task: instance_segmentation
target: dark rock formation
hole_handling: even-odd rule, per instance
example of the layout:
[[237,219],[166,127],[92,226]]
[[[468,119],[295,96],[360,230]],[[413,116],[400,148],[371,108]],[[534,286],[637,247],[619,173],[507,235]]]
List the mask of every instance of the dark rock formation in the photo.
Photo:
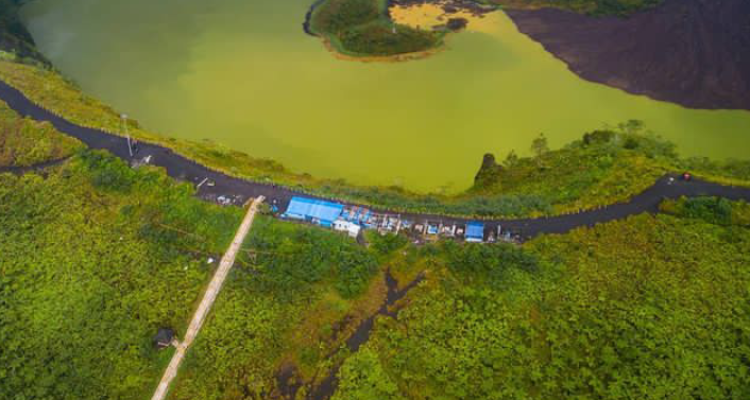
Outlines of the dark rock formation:
[[464,18],[450,18],[447,22],[446,26],[449,30],[454,31],[458,31],[463,29],[466,28],[467,24],[468,24],[468,20]]
[[484,155],[482,164],[474,179],[474,188],[479,189],[488,187],[497,184],[499,174],[504,167],[496,162],[495,155],[488,153]]
[[509,10],[508,14],[523,33],[538,41],[550,52],[568,64],[569,68],[584,79],[606,84],[636,94],[643,94],[655,99],[673,102],[692,108],[721,109],[750,109],[750,0],[666,0],[662,5],[654,9],[637,13],[628,18],[587,16],[557,9],[523,10]]

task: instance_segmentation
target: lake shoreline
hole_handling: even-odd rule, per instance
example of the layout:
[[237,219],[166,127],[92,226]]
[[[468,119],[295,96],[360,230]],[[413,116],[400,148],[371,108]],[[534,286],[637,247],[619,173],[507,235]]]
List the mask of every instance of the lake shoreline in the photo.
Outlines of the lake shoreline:
[[[150,165],[163,168],[168,176],[195,186],[205,180],[213,181],[213,186],[204,185],[196,189],[195,195],[207,201],[216,201],[220,196],[237,200],[241,205],[244,200],[263,196],[282,209],[286,209],[292,197],[298,196],[337,201],[326,197],[276,185],[235,177],[206,166],[179,154],[165,146],[141,142],[138,154],[130,156],[126,138],[94,128],[80,126],[35,104],[20,91],[0,80],[0,99],[21,116],[42,122],[49,122],[60,132],[77,139],[93,149],[105,150],[128,163],[137,162],[148,157]],[[577,228],[588,227],[642,213],[657,213],[662,200],[687,197],[715,196],[729,199],[750,201],[750,188],[725,185],[694,179],[688,182],[676,180],[674,174],[666,174],[644,191],[633,196],[627,201],[578,212],[539,217],[515,218],[480,218],[468,216],[446,215],[423,212],[400,212],[386,208],[370,207],[373,212],[397,214],[402,218],[422,224],[439,223],[444,225],[465,224],[471,221],[483,220],[486,232],[495,232],[499,228],[517,233],[518,240],[522,242],[543,234],[556,234],[565,233]],[[339,200],[341,204],[368,207],[352,202]]]
[[[720,4],[703,0],[668,0],[658,7],[638,13],[626,19],[615,17],[593,17],[553,8],[504,10],[521,32],[538,42],[551,54],[566,64],[571,71],[583,79],[623,90],[631,94],[644,95],[655,100],[672,102],[690,109],[729,110],[750,110],[750,30],[742,30],[742,18],[750,13],[750,4],[741,0],[729,0]],[[737,46],[746,47],[746,51],[737,50]]]

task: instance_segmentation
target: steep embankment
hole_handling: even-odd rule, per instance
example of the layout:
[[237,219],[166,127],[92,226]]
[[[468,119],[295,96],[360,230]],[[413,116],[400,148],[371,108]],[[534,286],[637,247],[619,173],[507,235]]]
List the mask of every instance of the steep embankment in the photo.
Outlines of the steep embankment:
[[666,0],[664,4],[652,10],[640,12],[628,18],[610,17],[594,17],[563,10],[547,8],[536,10],[509,10],[508,14],[523,33],[538,41],[549,51],[568,64],[571,70],[585,79],[619,88],[631,93],[646,95],[655,99],[674,102],[691,108],[726,109],[750,109],[750,5],[750,0]]

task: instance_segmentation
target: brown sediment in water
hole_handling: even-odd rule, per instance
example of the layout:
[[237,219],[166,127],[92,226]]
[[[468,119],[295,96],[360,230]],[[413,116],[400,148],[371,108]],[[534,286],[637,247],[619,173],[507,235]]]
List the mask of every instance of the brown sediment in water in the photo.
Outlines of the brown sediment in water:
[[634,94],[645,95],[654,99],[673,102],[691,108],[720,109],[750,109],[750,1],[741,0],[666,0],[660,7],[635,14],[627,18],[611,17],[592,17],[558,9],[547,8],[535,10],[514,9],[506,11],[520,31],[543,45],[545,49],[566,63],[571,71],[585,79],[621,89]]

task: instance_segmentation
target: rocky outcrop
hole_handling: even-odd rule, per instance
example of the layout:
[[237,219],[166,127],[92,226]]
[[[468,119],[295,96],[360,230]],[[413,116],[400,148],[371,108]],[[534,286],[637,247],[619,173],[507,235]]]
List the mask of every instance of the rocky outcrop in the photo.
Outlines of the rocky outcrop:
[[474,179],[474,189],[480,189],[489,187],[498,184],[498,178],[504,167],[496,162],[495,156],[490,153],[484,155],[482,164]]

